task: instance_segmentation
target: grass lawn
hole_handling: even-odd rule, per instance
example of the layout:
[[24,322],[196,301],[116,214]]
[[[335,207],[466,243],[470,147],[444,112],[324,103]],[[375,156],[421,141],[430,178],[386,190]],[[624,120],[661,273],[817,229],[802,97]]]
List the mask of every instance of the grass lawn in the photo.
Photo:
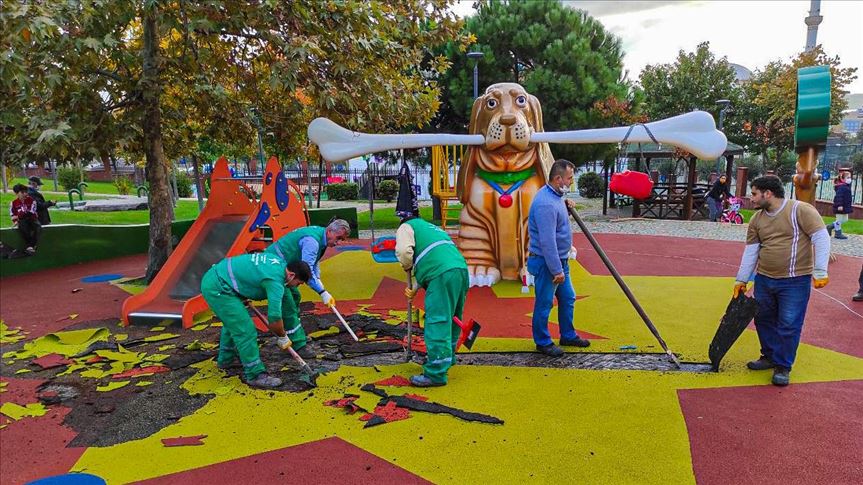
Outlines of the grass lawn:
[[[374,213],[374,225],[375,229],[394,229],[398,228],[400,220],[395,213],[395,208],[376,209]],[[370,230],[370,211],[358,212],[358,228],[361,230]],[[420,207],[420,215],[423,219],[439,224],[440,221],[433,221],[433,207]],[[456,217],[452,225],[457,225],[458,220]]]
[[[119,194],[112,182],[86,181],[85,196],[90,193],[95,194]],[[42,188],[45,191],[53,191],[53,180],[48,178],[42,178],[43,185]],[[13,185],[19,183],[26,185],[28,184],[28,180],[20,177],[10,180],[9,184],[10,190]],[[58,191],[65,192],[62,188],[63,187],[58,185]]]
[[[844,233],[853,234],[863,234],[863,220],[855,219],[850,219],[841,226]],[[754,210],[744,210],[746,209],[740,211],[744,218],[744,222],[748,223],[754,212]],[[835,217],[829,216],[822,216],[826,225],[835,221]]]
[[[53,224],[80,224],[103,225],[149,224],[149,210],[102,212],[66,211],[50,209],[50,213]],[[180,200],[175,210],[175,220],[187,220],[196,219],[199,213],[197,201]],[[0,218],[0,227],[4,228],[11,227],[11,221],[8,214],[8,208],[12,198],[9,194],[3,194],[0,198],[5,211]]]

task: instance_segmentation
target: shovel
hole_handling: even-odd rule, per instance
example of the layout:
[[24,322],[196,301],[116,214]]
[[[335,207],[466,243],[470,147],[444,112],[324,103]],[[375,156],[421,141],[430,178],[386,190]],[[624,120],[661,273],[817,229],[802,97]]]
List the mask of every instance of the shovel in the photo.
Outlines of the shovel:
[[[310,367],[292,347],[288,347],[287,350],[291,356],[301,367],[305,371],[309,377],[312,385],[315,385],[314,382],[316,375]],[[264,324],[268,326],[268,319],[253,305],[251,305],[247,300],[246,304]]]

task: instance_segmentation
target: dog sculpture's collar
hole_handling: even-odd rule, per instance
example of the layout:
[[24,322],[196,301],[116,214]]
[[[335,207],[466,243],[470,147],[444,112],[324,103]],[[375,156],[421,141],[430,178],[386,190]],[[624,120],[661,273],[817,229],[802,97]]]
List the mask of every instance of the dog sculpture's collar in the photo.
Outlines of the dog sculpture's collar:
[[520,171],[512,172],[492,172],[477,168],[476,171],[476,175],[487,182],[494,182],[498,184],[512,184],[526,180],[531,177],[536,173],[534,168],[528,168]]
[[[500,195],[498,201],[499,205],[505,208],[511,207],[513,199],[510,194],[522,186],[525,181],[535,173],[533,168],[515,172],[490,172],[477,168],[477,175],[496,191]],[[505,190],[498,184],[512,184],[509,188]]]

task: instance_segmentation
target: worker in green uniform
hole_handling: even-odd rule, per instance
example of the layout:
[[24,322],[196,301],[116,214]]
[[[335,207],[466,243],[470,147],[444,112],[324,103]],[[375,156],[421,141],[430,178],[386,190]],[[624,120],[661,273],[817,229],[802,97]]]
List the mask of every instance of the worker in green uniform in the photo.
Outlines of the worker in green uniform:
[[221,333],[217,365],[223,369],[229,368],[238,357],[242,365],[245,381],[249,386],[259,388],[273,388],[281,385],[281,379],[269,375],[261,359],[257,341],[258,333],[245,305],[246,300],[268,300],[268,329],[277,336],[276,344],[284,351],[293,345],[284,327],[299,322],[297,303],[286,287],[293,289],[309,280],[312,272],[307,264],[299,260],[288,263],[278,257],[262,253],[255,253],[226,258],[212,266],[203,277],[201,287],[202,295],[223,325]]
[[[347,238],[350,233],[350,226],[345,220],[335,219],[326,228],[318,226],[309,226],[296,229],[280,238],[266,249],[265,253],[276,255],[287,262],[303,260],[311,267],[312,276],[307,284],[320,295],[323,303],[331,308],[335,306],[335,299],[326,291],[320,278],[320,271],[319,262],[327,248],[336,246]],[[286,331],[294,343],[294,349],[304,358],[314,358],[314,353],[306,346],[307,338],[298,319],[293,326],[286,322]],[[301,300],[300,291],[295,288],[288,288],[298,306]]]
[[461,320],[469,282],[468,272],[465,260],[447,233],[438,227],[414,216],[402,220],[396,235],[396,255],[405,271],[412,269],[417,284],[405,289],[405,294],[409,299],[414,297],[419,287],[425,288],[425,318],[424,335],[427,352],[427,360],[423,367],[423,374],[412,376],[410,380],[413,385],[419,387],[444,386],[447,382],[447,371],[455,362],[455,349],[461,329],[453,320],[454,315]]

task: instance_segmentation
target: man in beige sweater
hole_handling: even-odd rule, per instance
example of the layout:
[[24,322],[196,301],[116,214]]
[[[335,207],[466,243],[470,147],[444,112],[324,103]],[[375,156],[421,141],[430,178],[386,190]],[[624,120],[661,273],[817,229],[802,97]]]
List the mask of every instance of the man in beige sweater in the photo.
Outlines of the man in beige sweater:
[[754,272],[754,294],[759,306],[755,324],[761,346],[761,358],[748,363],[748,368],[754,370],[774,369],[772,384],[779,386],[787,385],[799,342],[812,286],[822,289],[828,282],[827,268],[830,248],[830,240],[821,216],[813,206],[805,202],[785,199],[783,183],[777,176],[762,176],[751,182],[752,194],[751,201],[759,209],[749,222],[746,245],[734,287],[734,296],[744,291]]

